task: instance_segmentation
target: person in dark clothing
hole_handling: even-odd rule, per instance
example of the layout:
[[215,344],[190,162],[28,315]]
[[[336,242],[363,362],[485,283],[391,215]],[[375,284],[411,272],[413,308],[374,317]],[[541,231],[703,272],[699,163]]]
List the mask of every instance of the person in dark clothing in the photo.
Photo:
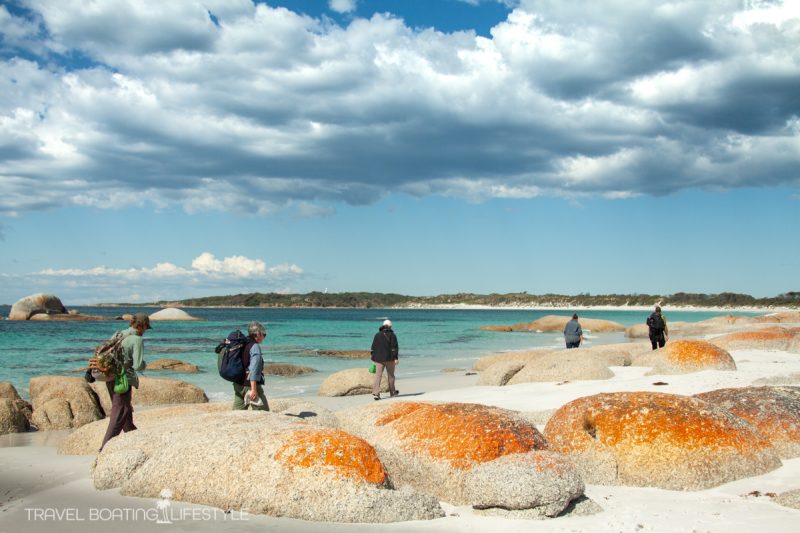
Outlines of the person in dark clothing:
[[380,392],[381,380],[384,367],[386,367],[390,397],[398,396],[399,392],[395,388],[395,368],[399,361],[399,350],[397,338],[392,329],[392,322],[387,319],[383,323],[378,332],[374,336],[371,348],[371,360],[375,363],[376,369],[373,385],[373,396],[375,400],[380,400]]
[[577,314],[573,314],[572,319],[565,325],[564,332],[565,341],[567,349],[578,348],[583,340],[582,329],[579,323]]
[[660,306],[656,306],[654,311],[647,319],[646,323],[649,329],[649,337],[651,342],[652,350],[664,347],[668,336],[668,330],[666,318],[662,314]]

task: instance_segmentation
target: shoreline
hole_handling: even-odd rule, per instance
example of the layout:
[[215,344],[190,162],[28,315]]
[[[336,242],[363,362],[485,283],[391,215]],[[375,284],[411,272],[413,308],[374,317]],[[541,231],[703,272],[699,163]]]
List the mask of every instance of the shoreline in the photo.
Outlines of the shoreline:
[[[230,305],[208,306],[172,305],[163,306],[152,304],[76,304],[72,307],[126,308],[133,307],[143,307],[162,308],[173,307],[183,309],[247,309],[252,310],[289,309],[340,310],[344,309],[363,310],[373,309],[388,310],[394,309],[401,310],[407,309],[420,310],[486,310],[509,311],[572,311],[576,310],[593,311],[652,311],[654,305],[647,306],[637,305],[615,306],[602,305],[550,306],[540,305],[536,306],[518,305],[499,306],[470,304],[448,304],[416,305],[381,307],[293,306],[242,306]],[[775,313],[800,310],[800,306],[796,307],[778,306],[771,307],[755,306],[694,306],[662,305],[663,311],[701,312]]]

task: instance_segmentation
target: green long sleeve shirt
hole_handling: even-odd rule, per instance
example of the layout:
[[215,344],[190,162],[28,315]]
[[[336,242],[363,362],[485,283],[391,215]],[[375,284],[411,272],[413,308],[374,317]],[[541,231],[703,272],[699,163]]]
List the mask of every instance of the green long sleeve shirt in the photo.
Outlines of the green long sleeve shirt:
[[136,371],[143,370],[146,366],[143,356],[143,338],[137,334],[136,328],[128,328],[125,333],[126,335],[122,342],[123,359],[123,363],[127,373],[129,381],[135,388],[138,388],[139,382]]

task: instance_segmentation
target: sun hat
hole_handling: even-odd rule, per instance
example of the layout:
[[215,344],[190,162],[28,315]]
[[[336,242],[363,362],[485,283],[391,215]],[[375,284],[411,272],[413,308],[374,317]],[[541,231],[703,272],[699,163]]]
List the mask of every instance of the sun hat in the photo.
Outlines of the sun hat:
[[147,329],[152,329],[149,317],[146,313],[140,312],[134,315],[130,323],[130,326],[135,328],[140,325],[143,325]]
[[385,321],[384,319],[383,326],[385,326],[390,328],[392,327],[392,323],[391,320],[387,319]]

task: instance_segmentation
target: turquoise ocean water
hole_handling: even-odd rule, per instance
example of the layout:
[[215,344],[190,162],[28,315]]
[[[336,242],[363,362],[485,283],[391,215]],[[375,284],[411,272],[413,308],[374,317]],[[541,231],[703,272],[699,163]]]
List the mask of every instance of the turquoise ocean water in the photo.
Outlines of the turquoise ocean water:
[[[196,308],[186,310],[192,315],[207,320],[200,322],[155,322],[145,337],[145,360],[172,358],[198,365],[202,371],[198,374],[146,371],[145,376],[182,379],[202,387],[212,401],[229,398],[231,386],[217,375],[214,348],[233,328],[245,331],[248,321],[259,320],[267,326],[268,336],[263,346],[266,362],[295,364],[314,368],[319,372],[294,378],[267,376],[267,393],[271,398],[315,393],[324,378],[337,370],[369,366],[367,361],[316,356],[316,350],[369,350],[373,336],[384,318],[391,318],[399,340],[401,360],[397,378],[438,375],[442,368],[469,368],[476,359],[490,353],[542,347],[563,347],[563,337],[557,333],[505,333],[481,331],[480,326],[528,322],[550,314],[571,314],[564,311],[403,309],[238,309]],[[122,321],[60,322],[16,321],[1,320],[0,325],[0,382],[11,382],[23,397],[27,397],[29,378],[41,375],[83,375],[72,371],[84,367],[95,346],[126,326]],[[627,326],[644,322],[649,313],[644,311],[579,311],[580,317],[612,320]],[[83,314],[113,317],[129,312],[155,312],[160,308],[140,308],[76,307]],[[665,313],[670,321],[694,322],[729,313],[673,311]],[[623,333],[589,334],[589,345],[625,342]],[[10,307],[0,305],[0,315],[7,316]]]

